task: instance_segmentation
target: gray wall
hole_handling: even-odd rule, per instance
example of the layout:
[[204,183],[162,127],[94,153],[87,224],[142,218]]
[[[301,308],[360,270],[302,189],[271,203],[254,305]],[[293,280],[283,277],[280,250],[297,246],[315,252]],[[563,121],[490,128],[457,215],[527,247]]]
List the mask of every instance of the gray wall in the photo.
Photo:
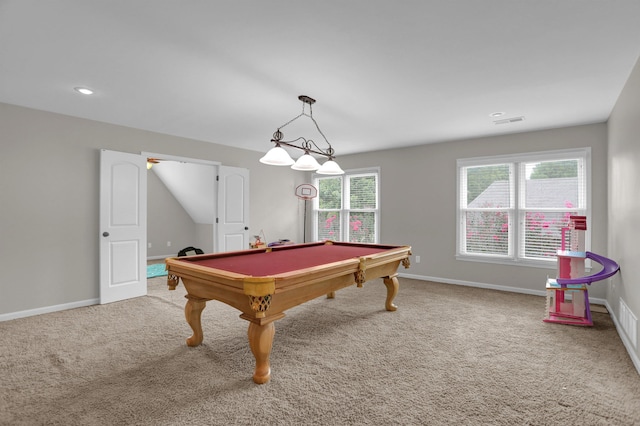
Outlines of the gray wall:
[[[251,231],[263,229],[270,238],[288,238],[295,241],[301,240],[302,231],[297,199],[294,194],[296,186],[304,182],[305,175],[287,168],[272,167],[260,164],[258,160],[264,153],[250,151],[112,125],[0,103],[0,193],[2,197],[0,212],[0,269],[3,273],[0,288],[0,315],[19,312],[38,313],[40,309],[60,305],[68,306],[99,298],[99,266],[98,250],[99,226],[99,149],[136,153],[144,151],[220,162],[225,165],[250,169]],[[265,135],[265,151],[270,148],[269,135]]]
[[[412,266],[406,273],[445,282],[501,286],[519,290],[534,290],[543,293],[547,276],[555,276],[557,270],[529,267],[491,264],[456,260],[456,159],[474,157],[585,147],[591,147],[592,161],[592,251],[607,255],[607,213],[607,168],[606,151],[607,125],[597,124],[496,137],[466,140],[347,156],[336,158],[343,169],[376,166],[381,167],[381,243],[411,244],[413,254],[421,256],[421,264],[412,260]],[[591,297],[605,299],[606,286],[595,283],[590,291]]]
[[[286,168],[269,167],[258,163],[261,153],[101,123],[4,104],[0,104],[0,184],[2,199],[0,214],[0,265],[4,274],[0,290],[0,315],[86,301],[98,298],[98,235],[99,148],[135,153],[146,151],[222,162],[226,165],[247,168],[251,173],[251,232],[263,229],[269,240],[284,238],[301,241],[303,204],[293,194],[297,185],[308,181],[309,177]],[[623,271],[610,284],[594,283],[591,294],[598,299],[606,297],[611,307],[616,309],[621,296],[637,316],[640,311],[640,290],[637,284],[640,232],[633,221],[640,207],[636,186],[640,178],[640,146],[637,139],[640,132],[640,70],[636,67],[612,115],[609,125],[603,123],[498,137],[467,140],[339,157],[340,166],[347,169],[379,166],[381,170],[381,243],[411,244],[414,254],[422,257],[420,265],[414,262],[408,273],[447,282],[487,284],[524,290],[542,290],[546,276],[556,273],[551,269],[493,265],[455,260],[456,159],[460,158],[581,147],[592,147],[592,250],[619,260]],[[607,156],[607,137],[611,141]]]
[[[213,224],[195,224],[196,233],[195,238],[193,244],[187,244],[202,249],[206,253],[214,251],[214,243],[213,238],[214,228]],[[176,252],[185,247],[186,246],[182,246],[173,251]]]
[[[155,173],[148,171],[147,176],[148,181],[147,196],[147,242],[152,245],[147,250],[147,258],[153,258],[175,256],[180,249],[190,246],[202,247],[202,242],[198,240],[198,226]],[[212,226],[208,225],[209,232],[213,233]],[[166,246],[168,242],[172,243],[170,247]],[[212,237],[208,238],[212,241]]]
[[[609,168],[609,227],[608,240],[611,257],[619,262],[622,270],[611,281],[607,299],[616,316],[619,317],[619,300],[624,300],[636,318],[640,318],[640,225],[637,221],[640,217],[640,82],[640,60],[636,65],[618,100],[609,120],[609,150],[608,154]],[[638,362],[640,351],[638,347],[632,348],[627,346],[635,355],[636,367],[640,369]],[[636,339],[640,343],[640,337],[636,330]]]

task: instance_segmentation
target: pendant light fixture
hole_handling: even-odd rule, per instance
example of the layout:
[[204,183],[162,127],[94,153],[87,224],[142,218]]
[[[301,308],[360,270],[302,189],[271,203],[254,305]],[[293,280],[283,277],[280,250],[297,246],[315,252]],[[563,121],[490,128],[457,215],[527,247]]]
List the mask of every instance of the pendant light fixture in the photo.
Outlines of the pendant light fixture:
[[[321,130],[312,115],[312,105],[317,101],[307,96],[301,94],[298,98],[302,103],[302,113],[290,120],[282,126],[278,127],[271,140],[275,145],[259,161],[264,164],[279,166],[291,166],[292,169],[303,171],[315,171],[319,174],[336,175],[344,174],[344,172],[337,163],[334,158],[334,150]],[[320,148],[313,140],[302,137],[289,141],[283,141],[284,133],[280,130],[285,127],[302,116],[309,117],[324,140],[328,147],[324,149]],[[304,151],[304,154],[295,162],[283,147],[284,146]],[[321,165],[312,154],[320,155],[328,159]],[[305,112],[308,104],[309,113]]]

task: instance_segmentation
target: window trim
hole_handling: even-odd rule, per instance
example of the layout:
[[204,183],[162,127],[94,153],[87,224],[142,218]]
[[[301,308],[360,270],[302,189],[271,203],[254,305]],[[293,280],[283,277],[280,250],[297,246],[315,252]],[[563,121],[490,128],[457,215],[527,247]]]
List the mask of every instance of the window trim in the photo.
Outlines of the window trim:
[[[345,208],[345,203],[349,190],[346,185],[346,178],[356,177],[360,175],[375,174],[377,183],[376,194],[376,209],[365,210],[374,212],[376,218],[375,225],[375,239],[374,244],[379,244],[380,240],[381,200],[381,178],[380,167],[363,168],[345,170],[344,174],[335,176],[312,173],[312,179],[313,185],[317,187],[319,192],[318,179],[327,178],[337,178],[339,177],[343,179],[342,194],[341,213],[348,213],[355,210]],[[318,241],[318,223],[319,201],[319,196],[313,199],[312,210],[312,235],[313,241]],[[349,224],[349,214],[341,214],[341,230],[347,238],[347,232]],[[362,211],[357,209],[354,211]]]
[[[591,215],[592,211],[591,150],[590,146],[581,148],[534,152],[458,159],[456,173],[456,260],[509,265],[514,265],[552,269],[557,268],[557,263],[555,259],[529,259],[520,257],[519,250],[522,226],[521,222],[522,213],[528,210],[523,207],[520,199],[521,195],[521,181],[523,174],[521,164],[539,161],[559,161],[569,159],[580,158],[584,159],[585,189],[584,193],[586,198],[584,210],[580,209],[587,217],[587,231],[585,235],[585,246],[588,251],[591,246]],[[513,204],[510,209],[513,213],[512,217],[515,223],[509,225],[514,230],[510,234],[510,239],[509,243],[513,249],[509,255],[505,256],[486,254],[469,254],[461,252],[463,247],[461,198],[462,184],[462,167],[487,166],[494,164],[508,164],[513,165],[511,187],[513,191]]]

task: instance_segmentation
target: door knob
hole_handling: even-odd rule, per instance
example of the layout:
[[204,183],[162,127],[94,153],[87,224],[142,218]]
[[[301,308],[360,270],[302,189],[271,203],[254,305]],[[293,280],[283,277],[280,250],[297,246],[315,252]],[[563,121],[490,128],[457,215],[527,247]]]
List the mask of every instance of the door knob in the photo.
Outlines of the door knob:
[[245,230],[249,230],[249,227],[245,226],[244,229]]
[[109,232],[105,232],[107,231],[103,232],[102,236],[104,237],[108,237],[110,235]]

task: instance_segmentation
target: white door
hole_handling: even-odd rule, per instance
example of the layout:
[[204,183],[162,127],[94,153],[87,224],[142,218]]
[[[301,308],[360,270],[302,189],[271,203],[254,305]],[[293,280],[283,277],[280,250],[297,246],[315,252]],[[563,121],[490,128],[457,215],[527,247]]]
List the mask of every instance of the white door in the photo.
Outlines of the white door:
[[219,166],[218,175],[218,202],[216,223],[217,233],[217,251],[222,252],[249,249],[249,244],[249,170],[247,169],[223,166]]
[[100,304],[146,295],[147,289],[146,275],[147,179],[146,158],[139,155],[105,150],[101,150],[100,203]]

